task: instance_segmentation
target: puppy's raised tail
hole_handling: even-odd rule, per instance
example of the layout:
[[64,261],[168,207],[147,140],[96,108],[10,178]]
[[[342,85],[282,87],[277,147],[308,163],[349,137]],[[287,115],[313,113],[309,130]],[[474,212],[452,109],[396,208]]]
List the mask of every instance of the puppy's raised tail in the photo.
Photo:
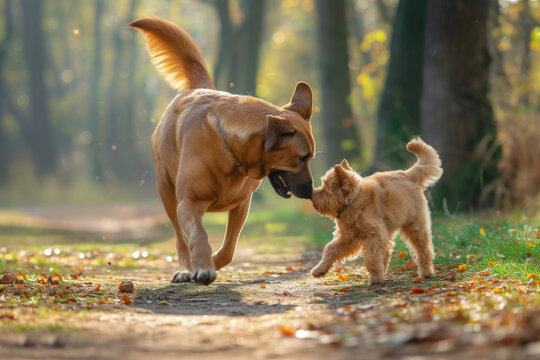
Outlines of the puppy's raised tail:
[[415,154],[418,158],[417,162],[412,167],[405,171],[407,175],[411,178],[411,180],[419,184],[424,189],[433,184],[440,178],[443,172],[441,165],[441,161],[437,152],[434,148],[424,142],[419,137],[410,141],[406,146],[407,150]]
[[188,33],[179,26],[172,22],[158,17],[145,17],[130,23],[126,26],[140,30],[144,34],[147,40],[147,47],[152,63],[156,68],[165,78],[171,87],[179,91],[198,88],[215,89],[207,69],[204,63],[202,52]]

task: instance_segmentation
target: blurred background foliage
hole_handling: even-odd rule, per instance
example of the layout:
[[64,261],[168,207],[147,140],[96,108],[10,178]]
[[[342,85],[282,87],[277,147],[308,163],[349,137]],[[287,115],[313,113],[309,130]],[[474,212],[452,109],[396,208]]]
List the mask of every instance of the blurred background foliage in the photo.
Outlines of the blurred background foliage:
[[[448,2],[437,0],[156,0],[78,1],[0,0],[0,205],[51,203],[97,203],[156,200],[150,136],[168,102],[176,95],[154,70],[147,56],[143,37],[124,26],[135,18],[158,15],[180,24],[190,33],[201,48],[218,90],[257,96],[279,105],[287,103],[297,81],[310,82],[315,94],[313,126],[318,153],[312,164],[316,186],[325,169],[346,157],[360,173],[410,166],[415,158],[403,148],[408,138],[419,134],[440,151],[446,173],[432,195],[434,205],[452,213],[482,206],[536,208],[540,186],[540,137],[539,102],[540,2],[531,0],[459,0]],[[256,200],[274,202],[276,197],[265,181]]]

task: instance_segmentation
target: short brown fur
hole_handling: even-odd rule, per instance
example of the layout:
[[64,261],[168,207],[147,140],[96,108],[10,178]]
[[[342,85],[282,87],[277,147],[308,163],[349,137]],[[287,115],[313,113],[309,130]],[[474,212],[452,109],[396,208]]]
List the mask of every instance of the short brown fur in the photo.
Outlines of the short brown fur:
[[414,166],[406,170],[375,173],[365,179],[353,171],[346,160],[330,169],[322,179],[322,186],[314,190],[312,198],[313,206],[320,214],[334,219],[336,226],[333,239],[324,249],[321,261],[312,269],[311,274],[316,277],[325,275],[336,261],[355,257],[362,251],[365,266],[369,274],[370,283],[378,283],[384,280],[394,246],[394,238],[398,230],[413,253],[420,276],[426,277],[434,274],[433,264],[434,254],[431,238],[431,222],[429,209],[423,191],[438,180],[442,174],[441,162],[436,151],[418,138],[407,143],[407,149],[417,155],[418,159]]
[[[232,261],[238,237],[248,214],[252,195],[264,177],[268,176],[277,193],[284,197],[296,196],[309,199],[313,189],[309,163],[315,151],[315,145],[311,130],[312,92],[308,84],[299,81],[289,104],[279,107],[260,99],[216,91],[203,61],[202,53],[188,33],[177,25],[164,19],[154,17],[140,19],[127,25],[143,32],[147,39],[150,58],[157,69],[173,87],[181,92],[168,106],[152,137],[152,143],[156,172],[157,187],[164,206],[176,232],[178,258],[184,270],[174,274],[172,282],[193,281],[207,285],[215,280],[218,270]],[[222,246],[213,254],[201,221],[205,212],[229,211],[225,237]]]

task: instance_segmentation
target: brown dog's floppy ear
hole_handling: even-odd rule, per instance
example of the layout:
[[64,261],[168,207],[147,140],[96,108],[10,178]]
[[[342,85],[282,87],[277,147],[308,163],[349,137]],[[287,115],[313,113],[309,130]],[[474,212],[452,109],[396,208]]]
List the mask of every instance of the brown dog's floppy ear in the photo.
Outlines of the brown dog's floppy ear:
[[349,170],[353,170],[352,169],[349,164],[347,160],[345,159],[343,159],[340,165],[345,169]]
[[276,146],[279,142],[282,136],[288,134],[292,135],[295,131],[288,121],[288,120],[282,117],[270,115],[266,115],[267,123],[265,135],[264,150],[269,151]]
[[310,87],[307,83],[303,82],[298,82],[296,86],[295,91],[292,96],[290,102],[282,107],[285,109],[296,112],[303,118],[308,121],[309,121],[312,115],[312,91]]

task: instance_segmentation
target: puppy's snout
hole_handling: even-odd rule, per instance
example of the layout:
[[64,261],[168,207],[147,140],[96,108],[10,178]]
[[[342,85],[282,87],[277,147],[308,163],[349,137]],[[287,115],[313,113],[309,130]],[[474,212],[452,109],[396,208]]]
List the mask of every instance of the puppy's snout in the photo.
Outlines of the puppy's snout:
[[306,183],[297,185],[294,190],[293,192],[297,197],[305,199],[311,199],[313,192],[313,184],[311,181]]

